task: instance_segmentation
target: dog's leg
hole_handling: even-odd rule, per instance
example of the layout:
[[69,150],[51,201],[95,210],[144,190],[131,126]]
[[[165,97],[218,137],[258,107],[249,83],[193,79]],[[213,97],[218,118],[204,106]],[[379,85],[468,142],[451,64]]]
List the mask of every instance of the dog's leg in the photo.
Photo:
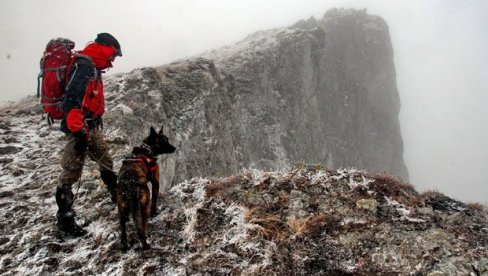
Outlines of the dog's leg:
[[139,190],[138,202],[138,206],[137,210],[135,210],[134,214],[134,218],[136,226],[137,232],[138,237],[142,245],[142,249],[145,250],[149,249],[150,247],[146,240],[147,240],[146,233],[147,223],[149,216],[150,197],[149,190],[146,185],[145,189]]
[[151,203],[150,216],[152,217],[156,217],[158,214],[157,208],[157,204],[159,193],[159,181],[155,180],[153,180],[151,181],[152,191]]
[[139,237],[143,246],[143,249],[149,249],[150,247],[146,240],[147,236],[146,237],[148,223],[150,216],[150,209],[149,202],[146,203],[149,203],[144,206],[141,206],[142,223],[141,232],[143,235]]
[[118,208],[119,212],[119,216],[121,231],[121,243],[123,252],[128,250],[127,239],[127,233],[126,224],[128,220],[128,216],[129,210],[128,206],[127,206],[119,200]]
[[159,195],[160,182],[159,175],[159,166],[157,166],[155,171],[151,174],[150,180],[152,188],[151,207],[150,216],[152,217],[156,217],[157,215],[157,203]]

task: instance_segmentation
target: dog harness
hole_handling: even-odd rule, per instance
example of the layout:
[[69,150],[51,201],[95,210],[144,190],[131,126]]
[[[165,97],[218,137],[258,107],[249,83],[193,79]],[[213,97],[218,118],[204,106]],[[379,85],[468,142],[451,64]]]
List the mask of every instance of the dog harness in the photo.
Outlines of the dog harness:
[[156,179],[154,175],[158,170],[159,168],[157,161],[157,158],[152,155],[150,147],[146,144],[144,143],[139,147],[135,147],[131,156],[125,157],[125,158],[123,162],[139,162],[143,164],[143,167],[146,174],[147,175],[152,179]]

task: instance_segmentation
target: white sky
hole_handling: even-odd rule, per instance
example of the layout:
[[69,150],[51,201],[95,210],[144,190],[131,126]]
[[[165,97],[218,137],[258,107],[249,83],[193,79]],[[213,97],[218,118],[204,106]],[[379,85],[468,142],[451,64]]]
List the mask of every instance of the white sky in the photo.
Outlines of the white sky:
[[311,16],[319,18],[331,7],[367,8],[368,13],[382,16],[389,24],[395,56],[397,79],[402,105],[400,117],[405,148],[405,158],[410,174],[410,182],[420,190],[436,189],[456,199],[488,203],[488,33],[488,1],[482,0],[237,0],[102,0],[67,1],[55,0],[0,0],[0,102],[35,94],[39,59],[49,38],[64,36],[76,41],[78,50],[101,32],[109,32],[119,39],[125,57],[116,60],[111,73],[126,72],[138,67],[161,65],[241,40],[254,31],[287,26]]

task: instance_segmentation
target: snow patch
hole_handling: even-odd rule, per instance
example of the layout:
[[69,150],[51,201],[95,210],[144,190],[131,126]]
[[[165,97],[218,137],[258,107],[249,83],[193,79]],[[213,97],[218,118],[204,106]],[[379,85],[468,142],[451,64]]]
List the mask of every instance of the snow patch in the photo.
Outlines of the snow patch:
[[128,115],[132,115],[133,113],[133,109],[132,109],[126,105],[121,103],[115,106],[115,107],[111,109],[111,112],[114,112],[119,111],[123,113],[121,114]]
[[410,217],[411,212],[407,207],[400,203],[387,197],[385,197],[385,198],[387,202],[387,206],[393,206],[399,212],[401,216],[399,219],[400,220],[405,220],[411,222],[417,223],[421,223],[426,222],[426,220],[418,218],[414,218]]

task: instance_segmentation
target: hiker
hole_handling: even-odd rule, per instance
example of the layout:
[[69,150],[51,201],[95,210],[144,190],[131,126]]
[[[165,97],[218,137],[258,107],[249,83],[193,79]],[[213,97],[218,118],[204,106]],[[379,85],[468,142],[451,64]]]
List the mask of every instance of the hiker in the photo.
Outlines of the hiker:
[[76,237],[85,235],[87,231],[75,223],[75,213],[72,208],[74,201],[74,195],[72,191],[72,185],[78,181],[81,177],[85,159],[87,155],[98,163],[101,177],[111,196],[112,202],[116,202],[117,177],[113,170],[113,163],[108,146],[101,132],[105,102],[101,75],[105,69],[112,67],[112,63],[117,56],[122,56],[120,44],[113,36],[107,33],[99,33],[94,42],[88,44],[83,50],[74,55],[74,59],[69,67],[64,100],[61,105],[65,115],[61,122],[61,129],[66,135],[66,144],[61,159],[62,172],[59,178],[55,196],[58,207],[57,218],[57,226],[66,233]]

